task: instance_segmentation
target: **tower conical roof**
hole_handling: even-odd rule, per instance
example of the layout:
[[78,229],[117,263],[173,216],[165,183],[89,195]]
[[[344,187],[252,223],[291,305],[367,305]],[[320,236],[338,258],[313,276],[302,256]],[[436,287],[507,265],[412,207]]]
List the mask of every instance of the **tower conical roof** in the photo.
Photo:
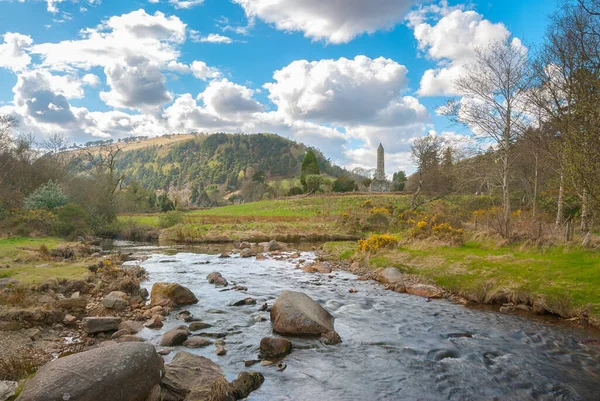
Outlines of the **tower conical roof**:
[[378,149],[379,150],[383,150],[384,149],[382,143],[380,143]]

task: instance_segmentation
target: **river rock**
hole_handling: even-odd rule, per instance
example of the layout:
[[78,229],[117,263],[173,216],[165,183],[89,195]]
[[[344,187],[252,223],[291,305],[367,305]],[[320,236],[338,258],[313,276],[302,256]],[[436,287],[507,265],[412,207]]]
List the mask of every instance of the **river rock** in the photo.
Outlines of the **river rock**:
[[230,383],[230,388],[229,393],[237,400],[245,399],[249,396],[251,392],[256,390],[261,387],[264,382],[264,377],[261,373],[255,372],[241,372],[235,380]]
[[242,241],[238,247],[238,249],[242,250],[245,249],[251,249],[252,245],[248,242],[244,241],[243,243]]
[[[17,399],[19,401],[54,401],[67,399],[81,401],[109,400],[114,401],[145,401],[152,391],[160,382],[163,375],[163,362],[156,352],[153,345],[141,343],[123,343],[96,349],[57,359],[40,368],[35,376],[26,382],[23,390]],[[69,398],[64,398],[67,393]]]
[[187,340],[183,342],[183,346],[187,347],[188,348],[200,348],[205,347],[212,344],[213,343],[209,340],[205,338],[199,337],[192,337],[187,339]]
[[126,329],[119,329],[119,330],[112,334],[110,338],[112,339],[110,340],[115,340],[125,335],[130,335],[130,332]]
[[194,322],[190,323],[189,328],[190,331],[197,331],[205,329],[212,327],[212,325],[208,323],[199,321],[198,322]]
[[82,327],[87,334],[91,334],[98,333],[102,332],[115,331],[119,330],[121,319],[117,317],[85,317],[82,322]]
[[226,355],[227,351],[225,347],[223,346],[217,346],[215,349],[215,354],[218,356],[222,356]]
[[342,342],[341,338],[337,332],[333,331],[322,335],[319,339],[320,342],[326,345],[334,345],[338,344]]
[[77,317],[73,316],[74,315],[67,314],[63,320],[63,324],[67,326],[69,326],[74,325],[77,321]]
[[228,283],[226,279],[222,276],[220,272],[214,272],[209,274],[206,278],[209,282],[210,284],[214,284],[216,286],[222,286],[224,287],[228,285]]
[[126,334],[128,335],[123,335],[116,340],[120,343],[127,342],[142,342],[146,341],[142,338],[138,336],[132,335]]
[[442,298],[443,294],[442,290],[432,285],[420,284],[416,284],[412,285],[406,286],[406,293],[413,295],[430,298]]
[[154,306],[160,305],[161,306],[166,306],[170,305],[175,306],[194,304],[198,302],[198,300],[194,294],[188,288],[176,283],[157,282],[153,286],[151,292],[151,305]]
[[380,272],[377,277],[376,280],[381,283],[388,284],[395,284],[400,283],[404,280],[404,276],[397,268],[393,267],[388,267]]
[[301,270],[308,273],[315,273],[328,274],[332,272],[332,270],[331,266],[320,263],[317,263],[305,266],[301,269]]
[[108,309],[120,310],[124,310],[130,304],[127,300],[127,296],[124,292],[118,291],[113,291],[103,298],[102,303],[103,306]]
[[158,329],[163,327],[162,317],[159,315],[154,315],[151,319],[144,323],[144,326],[151,329]]
[[136,334],[142,330],[144,326],[143,326],[141,322],[131,320],[127,320],[120,323],[119,328],[119,330],[127,330],[129,335],[130,334]]
[[229,304],[232,306],[237,306],[252,305],[256,305],[256,300],[252,298],[245,298],[245,299],[237,301],[233,301]]
[[19,386],[17,382],[11,381],[0,381],[0,401],[5,401],[14,396]]
[[172,329],[165,333],[161,339],[160,346],[176,346],[181,345],[188,339],[189,333],[187,326],[179,326],[173,329]]
[[224,252],[219,255],[219,258],[229,258],[231,257],[231,253],[229,252]]
[[270,312],[270,316],[273,327],[273,331],[282,335],[311,335],[318,336],[322,334],[334,331],[334,317],[326,310],[304,293],[292,291],[284,291],[277,299],[273,305]]
[[275,240],[271,240],[268,244],[265,245],[265,251],[268,252],[280,251],[281,250],[284,248],[280,243]]
[[291,352],[292,348],[292,344],[289,340],[279,337],[266,337],[261,340],[260,345],[260,351],[262,356],[266,358],[275,358],[282,357],[287,355]]
[[256,258],[257,261],[262,261],[267,259],[265,255],[262,253],[257,253]]
[[215,363],[207,358],[182,351],[177,353],[170,364],[166,365],[165,370],[165,376],[161,384],[161,400],[167,401],[174,400],[183,400],[196,401],[212,399],[221,399],[213,392],[213,384],[218,381],[227,383],[220,367]]
[[257,255],[256,254],[256,253],[251,250],[252,249],[247,248],[246,249],[242,249],[240,253],[240,257],[245,258],[249,258]]

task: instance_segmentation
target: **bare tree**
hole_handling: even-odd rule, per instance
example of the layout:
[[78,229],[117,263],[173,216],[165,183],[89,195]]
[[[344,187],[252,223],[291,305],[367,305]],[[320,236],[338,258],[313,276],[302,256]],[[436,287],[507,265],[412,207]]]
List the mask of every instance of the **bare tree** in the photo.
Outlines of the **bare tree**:
[[528,55],[526,50],[518,40],[506,37],[504,41],[494,42],[484,48],[475,49],[475,59],[466,68],[467,72],[456,80],[455,87],[464,98],[450,100],[443,111],[456,122],[464,125],[471,129],[478,138],[493,142],[500,161],[500,175],[503,197],[502,235],[510,236],[510,219],[511,213],[509,180],[513,145],[526,129],[528,119],[525,108],[526,94],[530,84]]
[[122,148],[117,144],[108,144],[85,149],[83,154],[86,161],[90,163],[93,173],[97,177],[105,176],[107,178],[110,191],[110,195],[117,195],[121,190],[125,177],[125,173],[117,173],[116,164],[119,155],[122,151]]
[[[437,173],[437,166],[438,167],[443,146],[443,142],[439,137],[432,135],[428,135],[415,140],[411,148],[411,157],[413,161],[417,166],[417,188],[413,194],[411,206],[414,210],[424,202],[419,202],[419,199],[427,178]],[[431,171],[435,169],[436,171]]]
[[564,206],[564,186],[568,181],[581,198],[582,210],[581,230],[590,233],[593,216],[591,204],[600,205],[600,136],[598,130],[600,123],[600,34],[600,17],[597,0],[579,0],[575,3],[566,1],[558,13],[554,15],[552,22],[547,32],[545,45],[534,64],[535,80],[535,90],[530,91],[530,97],[533,104],[543,112],[546,120],[555,127],[556,139],[550,143],[554,144],[553,153],[560,167],[561,183],[558,202],[556,227],[562,223]]

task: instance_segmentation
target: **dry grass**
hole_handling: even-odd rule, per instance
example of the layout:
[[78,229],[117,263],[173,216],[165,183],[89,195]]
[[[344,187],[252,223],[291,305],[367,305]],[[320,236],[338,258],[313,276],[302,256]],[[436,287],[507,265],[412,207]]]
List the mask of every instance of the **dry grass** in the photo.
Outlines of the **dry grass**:
[[4,351],[0,357],[0,380],[18,381],[28,376],[36,371],[38,367],[39,367],[46,363],[48,358],[36,353],[29,347],[22,346],[7,355]]

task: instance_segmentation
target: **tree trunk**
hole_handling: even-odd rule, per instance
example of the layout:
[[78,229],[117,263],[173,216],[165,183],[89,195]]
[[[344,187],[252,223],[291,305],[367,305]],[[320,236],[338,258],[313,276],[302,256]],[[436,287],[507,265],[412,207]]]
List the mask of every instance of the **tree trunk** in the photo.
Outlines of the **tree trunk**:
[[560,179],[559,192],[557,204],[557,214],[556,218],[555,227],[557,229],[559,229],[564,219],[564,175],[561,171]]
[[503,199],[504,206],[503,219],[503,226],[502,228],[504,236],[508,238],[510,235],[510,217],[511,209],[510,205],[509,180],[509,165],[508,148],[504,150],[502,170],[502,177]]
[[537,215],[537,208],[538,186],[539,177],[538,160],[538,154],[534,152],[535,163],[534,184],[533,202],[532,209],[532,217],[534,222],[536,221]]
[[589,222],[589,197],[588,193],[586,189],[584,189],[582,194],[581,197],[582,201],[581,218],[580,228],[582,232],[588,232]]

